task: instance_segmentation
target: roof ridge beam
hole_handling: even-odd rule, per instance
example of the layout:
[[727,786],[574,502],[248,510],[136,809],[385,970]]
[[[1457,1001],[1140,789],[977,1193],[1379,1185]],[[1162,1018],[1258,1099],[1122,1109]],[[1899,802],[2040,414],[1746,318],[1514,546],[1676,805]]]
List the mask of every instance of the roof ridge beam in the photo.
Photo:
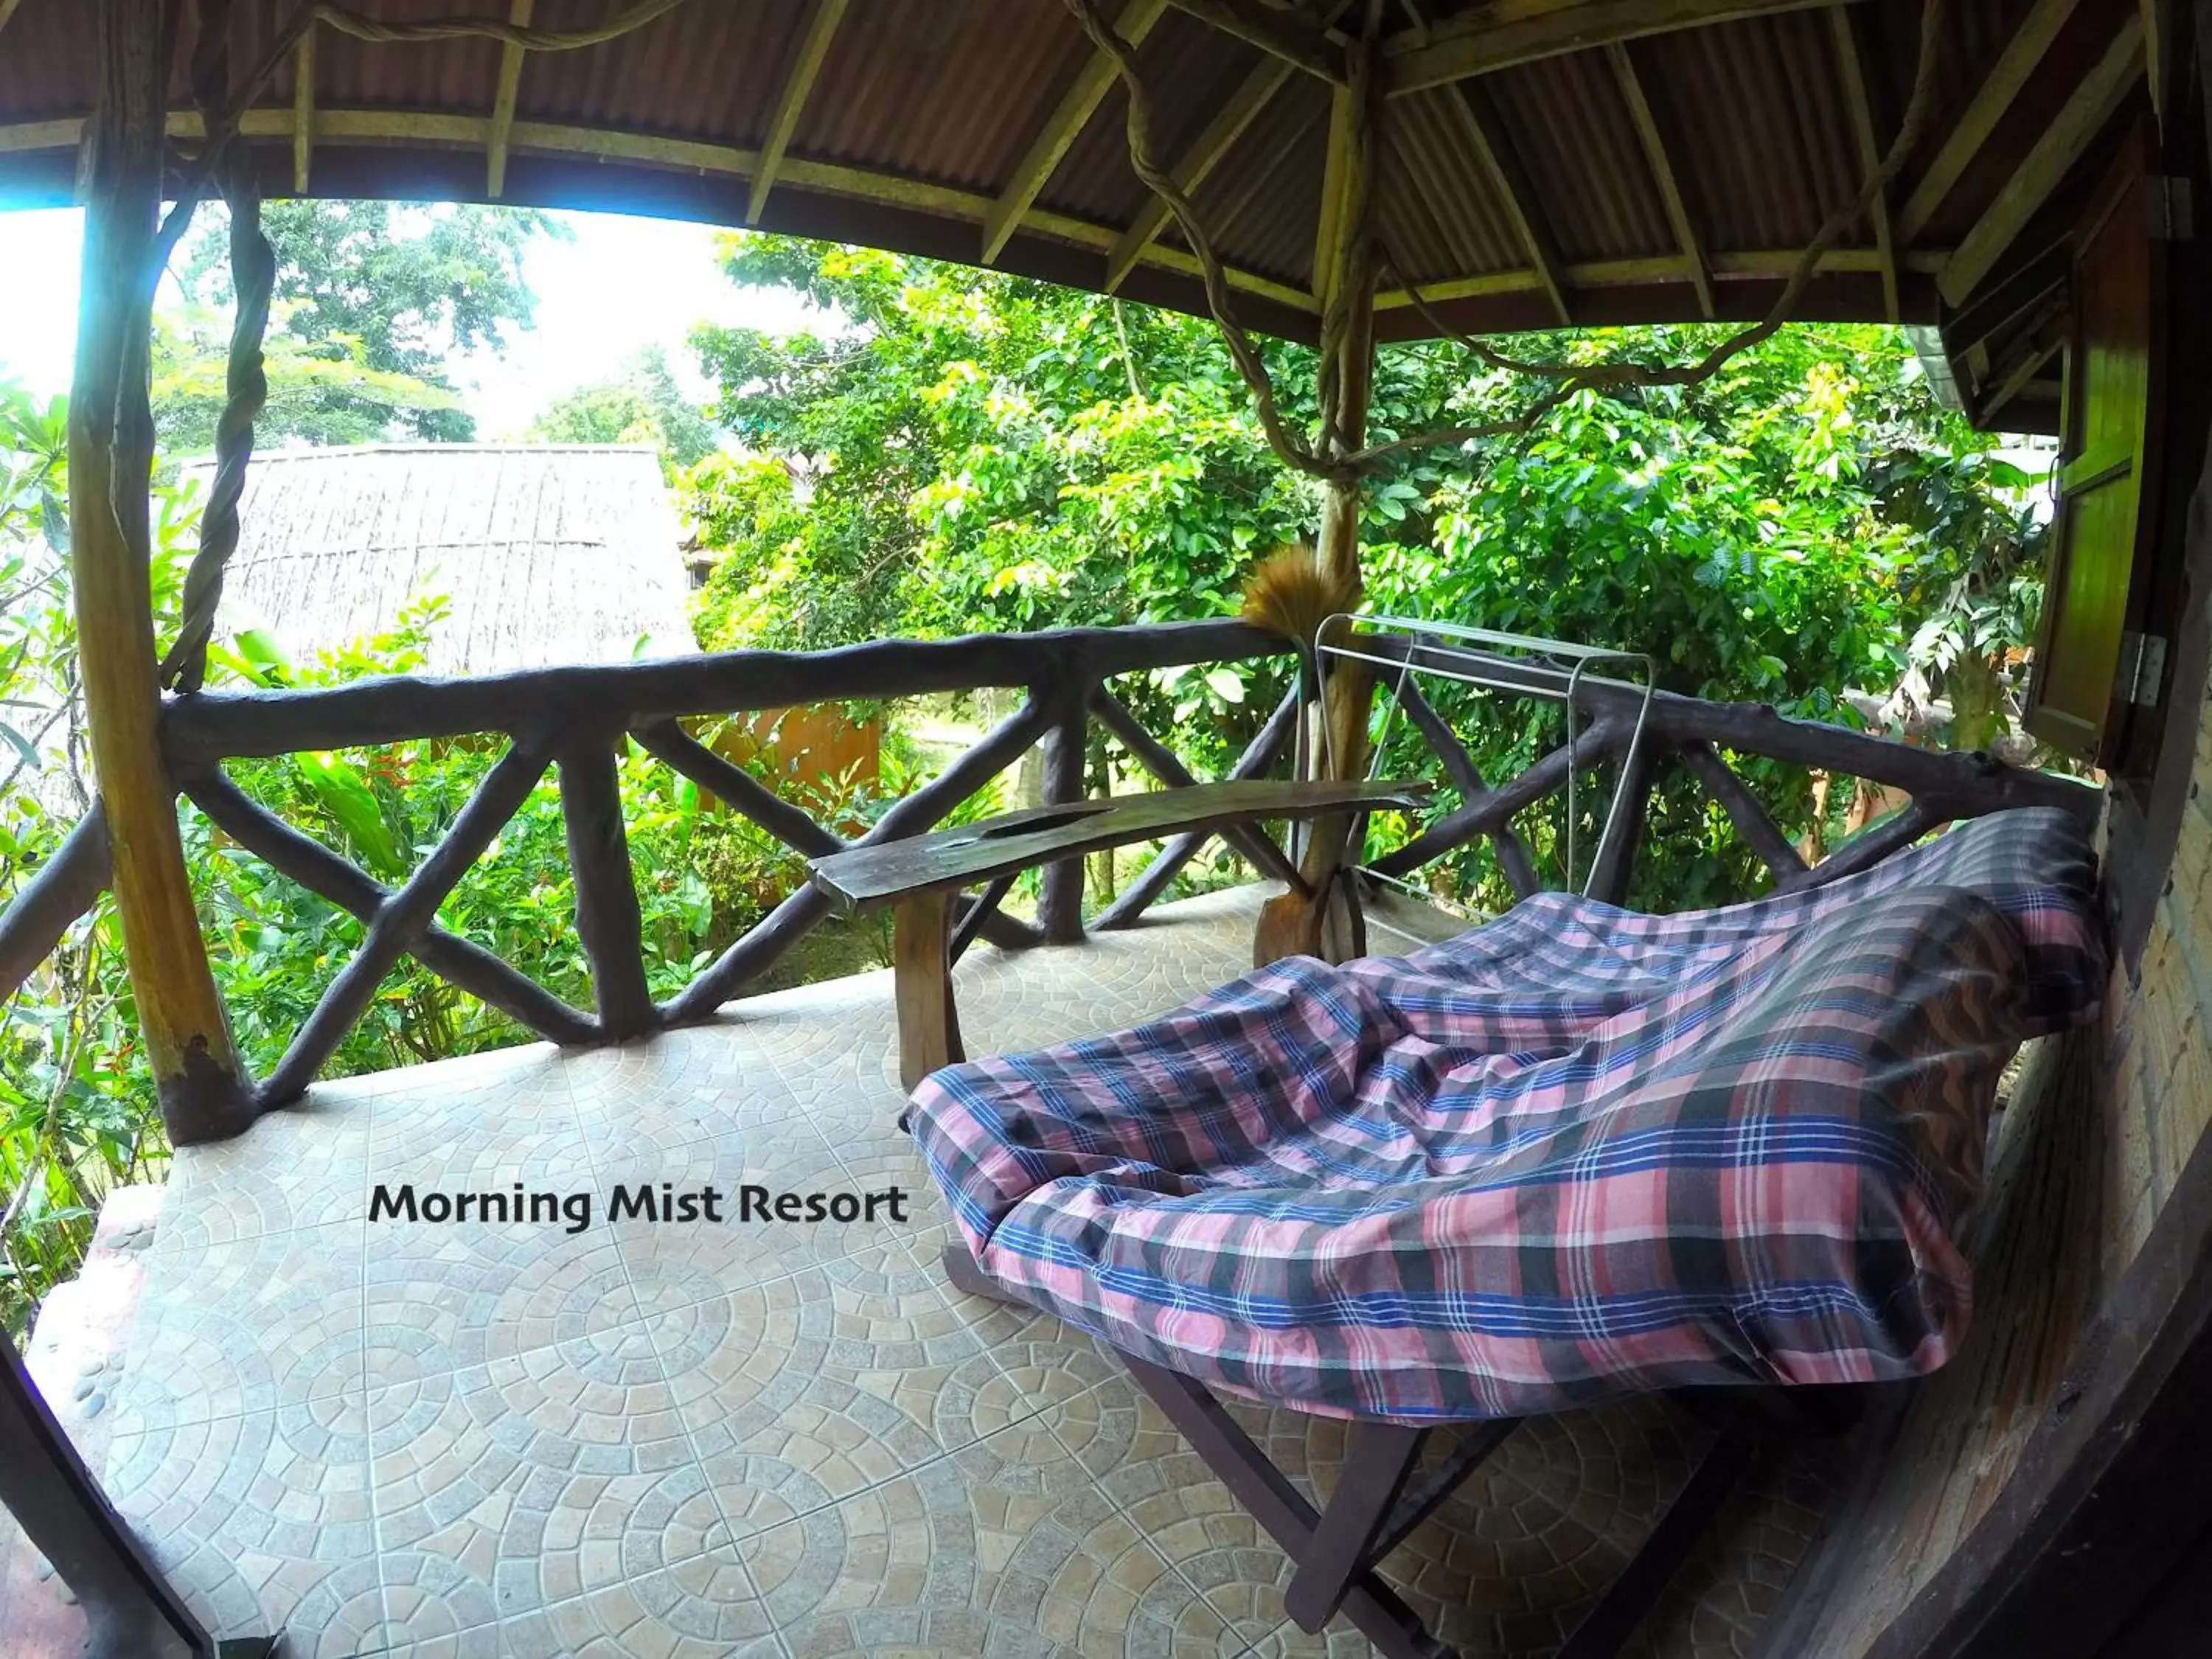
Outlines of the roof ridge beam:
[[782,166],[788,143],[847,8],[848,0],[817,0],[796,57],[782,84],[750,185],[746,209],[746,225],[756,225]]
[[2051,196],[2144,76],[2144,33],[2139,12],[2130,11],[2099,62],[2093,65],[1954,252],[1936,279],[1944,304],[1957,308],[1975,292],[2034,215]]
[[[1869,179],[1880,171],[1887,147],[1877,132],[1872,88],[1867,70],[1865,49],[1859,22],[1849,5],[1834,4],[1827,11],[1846,106],[1861,166]],[[1887,187],[1875,191],[1866,210],[1881,259],[1885,316],[1893,325],[1902,320],[1897,246]]]
[[1924,228],[2018,96],[2079,4],[2079,0],[2039,0],[2016,29],[1913,188],[1896,217],[1899,235],[1909,245]]
[[[1110,56],[1095,47],[1015,168],[1009,182],[999,194],[985,222],[981,259],[985,265],[993,264],[1066,154],[1116,82],[1117,67]],[[1112,27],[1132,46],[1141,45],[1165,10],[1169,0],[1127,0]]]
[[1341,51],[1324,28],[1298,12],[1253,3],[1253,0],[1169,0],[1176,9],[1218,31],[1232,36],[1333,85],[1348,84],[1349,75]]
[[[489,131],[486,183],[487,196],[495,201],[503,194],[510,134],[514,124],[520,76],[527,54],[524,48],[512,41],[502,45],[495,98]],[[532,21],[535,0],[510,0],[508,21],[518,27],[526,27]],[[295,174],[299,170],[296,148],[299,142],[295,125]],[[303,36],[303,40],[311,40],[315,31],[311,27]]]
[[1607,42],[1606,50],[1617,82],[1642,145],[1668,218],[1689,270],[1703,316],[1710,319],[1717,314],[1711,270],[1697,230],[1689,213],[1656,119],[1626,41]]
[[[1291,64],[1270,56],[1254,69],[1170,170],[1173,181],[1182,194],[1188,197],[1226,156],[1295,71]],[[1104,289],[1114,292],[1167,225],[1170,211],[1158,196],[1148,193],[1144,204],[1108,255]]]
[[1474,149],[1509,214],[1561,326],[1571,326],[1573,321],[1563,261],[1539,208],[1533,186],[1502,123],[1486,93],[1471,82],[1454,86],[1449,100],[1469,145]]
[[1835,3],[1837,0],[1485,0],[1472,10],[1423,30],[1401,30],[1382,42],[1389,96],[1405,95],[1516,65],[1631,39]]

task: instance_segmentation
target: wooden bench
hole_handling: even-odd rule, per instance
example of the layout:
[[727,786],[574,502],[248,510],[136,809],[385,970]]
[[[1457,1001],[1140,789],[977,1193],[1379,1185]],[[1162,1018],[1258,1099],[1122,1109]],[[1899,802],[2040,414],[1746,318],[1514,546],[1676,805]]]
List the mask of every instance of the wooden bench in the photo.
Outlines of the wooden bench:
[[[994,907],[1022,871],[1118,846],[1208,830],[1231,835],[1259,821],[1314,818],[1346,809],[1414,808],[1428,790],[1425,784],[1388,781],[1282,781],[1254,780],[1220,782],[1024,810],[968,825],[816,858],[808,866],[815,885],[855,912],[894,907],[893,963],[902,1083],[910,1091],[931,1071],[964,1058],[951,981],[952,898],[958,890],[976,883],[988,884],[977,908]],[[1275,872],[1295,878],[1296,872],[1278,855]]]

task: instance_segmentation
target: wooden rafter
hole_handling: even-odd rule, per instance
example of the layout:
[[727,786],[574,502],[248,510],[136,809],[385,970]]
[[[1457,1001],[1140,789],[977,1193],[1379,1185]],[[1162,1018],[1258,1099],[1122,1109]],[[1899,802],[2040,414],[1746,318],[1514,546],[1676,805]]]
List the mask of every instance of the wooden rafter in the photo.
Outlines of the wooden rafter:
[[1482,0],[1482,3],[1427,30],[1404,30],[1384,41],[1389,93],[1399,96],[1539,59],[1640,37],[1832,3],[1833,0]]
[[1944,303],[1956,307],[1973,294],[2031,219],[2069,174],[2131,91],[2141,82],[2144,66],[2142,31],[2139,16],[2130,13],[2099,61],[2092,67],[1952,255],[1936,280]]
[[[1177,188],[1188,197],[1210,174],[1295,72],[1291,65],[1271,56],[1256,66],[1170,170]],[[1105,289],[1111,293],[1139,261],[1167,224],[1170,211],[1157,195],[1148,195],[1142,208],[1108,254]]]
[[[1870,176],[1880,166],[1887,144],[1879,131],[1861,28],[1853,8],[1840,4],[1831,7],[1827,13],[1848,113],[1860,166]],[[1881,260],[1885,314],[1892,324],[1902,319],[1897,251],[1887,191],[1876,191],[1867,209]]]
[[[524,48],[511,43],[502,45],[498,81],[487,147],[487,197],[495,201],[503,194],[510,134],[514,124],[520,81],[526,55]],[[527,27],[532,20],[534,0],[510,0],[508,21],[519,27]],[[311,40],[314,31],[310,29],[302,40]]]
[[1320,26],[1297,13],[1255,3],[1252,0],[1169,0],[1176,8],[1212,27],[1235,37],[1316,77],[1336,84],[1347,79],[1342,53]]
[[1710,319],[1717,314],[1711,274],[1699,236],[1689,214],[1662,134],[1626,42],[1615,40],[1607,46],[1607,58],[1637,131],[1672,230],[1688,268],[1703,315]]
[[[1116,76],[1115,63],[1106,53],[1094,50],[1015,167],[1010,181],[1000,192],[985,222],[981,258],[986,265],[994,261],[1069,149],[1114,86]],[[1143,43],[1166,9],[1167,0],[1127,0],[1113,25],[1116,33],[1133,46]]]
[[310,185],[315,132],[315,30],[304,32],[294,55],[294,101],[292,130],[293,188],[295,195],[306,195]]
[[1572,325],[1564,264],[1540,213],[1534,189],[1487,94],[1475,82],[1455,85],[1449,100],[1470,147],[1474,150],[1508,213],[1561,325]]
[[[512,148],[549,154],[680,167],[710,176],[750,179],[757,154],[744,147],[518,118],[509,136]],[[945,185],[813,160],[791,159],[779,174],[784,183],[817,192],[914,209],[979,225],[993,198]],[[488,118],[383,109],[317,108],[313,117],[317,137],[343,143],[410,143],[481,150],[488,140]],[[1680,254],[1568,263],[1562,270],[1567,291],[1688,281],[1689,270]],[[1541,290],[1544,279],[1531,268],[1423,284],[1422,298],[1433,304]],[[0,125],[0,155],[79,149],[84,122],[78,117]],[[1024,227],[1054,240],[1105,254],[1118,245],[1123,232],[1073,216],[1032,209]],[[1799,257],[1796,249],[1708,250],[1707,258],[1716,278],[1780,279]],[[1318,313],[1310,294],[1233,265],[1225,272],[1231,288],[1310,315]],[[240,128],[246,137],[282,143],[295,137],[295,110],[266,106],[246,113]],[[1194,276],[1200,264],[1187,250],[1154,240],[1132,265]],[[1257,166],[1242,178],[1232,198],[1209,204],[1210,215],[1226,223],[1272,181],[1269,168]],[[1874,249],[1832,249],[1820,261],[1822,272],[1875,272],[1880,264]],[[1950,256],[1943,248],[1917,248],[1900,256],[1905,270],[1933,276]],[[167,120],[171,137],[193,143],[204,135],[197,112],[178,110]],[[1403,309],[1412,300],[1401,289],[1377,294],[1377,310]]]
[[788,143],[847,8],[847,0],[818,0],[796,57],[784,81],[752,179],[746,210],[746,223],[756,225],[782,167]]
[[1331,301],[1334,276],[1340,267],[1340,244],[1355,143],[1354,125],[1358,118],[1358,102],[1348,86],[1333,91],[1324,155],[1310,284],[1316,300],[1325,307]]
[[2052,330],[2034,339],[2011,367],[2001,374],[1989,394],[1973,412],[1977,425],[1985,424],[1999,410],[2011,403],[2028,386],[2063,346],[2063,334]]
[[2080,0],[2039,0],[2012,35],[1899,211],[1896,222],[1899,237],[1908,245],[1916,240],[2008,111],[2078,4]]
[[[1680,254],[1568,263],[1561,271],[1569,294],[1591,289],[1690,282],[1689,263]],[[1540,274],[1527,267],[1419,285],[1421,301],[1433,304],[1541,290],[1545,285]],[[1800,256],[1796,249],[1708,251],[1709,267],[1715,278],[1785,279]],[[1880,270],[1880,256],[1873,249],[1842,248],[1825,253],[1817,267],[1819,273],[1876,274]],[[1942,250],[1913,250],[1900,256],[1905,270],[1933,276],[1949,256]],[[1377,294],[1377,310],[1395,310],[1413,305],[1413,296],[1401,288]]]

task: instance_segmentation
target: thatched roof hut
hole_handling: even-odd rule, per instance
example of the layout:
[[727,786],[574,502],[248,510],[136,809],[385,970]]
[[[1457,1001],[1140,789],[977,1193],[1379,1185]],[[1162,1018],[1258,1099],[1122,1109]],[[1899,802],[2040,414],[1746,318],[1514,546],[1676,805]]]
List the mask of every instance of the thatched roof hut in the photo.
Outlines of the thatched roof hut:
[[264,627],[295,657],[305,658],[390,625],[404,605],[424,593],[446,597],[452,612],[431,641],[427,672],[465,675],[563,663],[627,660],[638,652],[668,656],[696,648],[687,618],[683,536],[653,450],[643,446],[392,445],[298,451],[258,457],[245,485],[240,544],[228,567],[218,632]]

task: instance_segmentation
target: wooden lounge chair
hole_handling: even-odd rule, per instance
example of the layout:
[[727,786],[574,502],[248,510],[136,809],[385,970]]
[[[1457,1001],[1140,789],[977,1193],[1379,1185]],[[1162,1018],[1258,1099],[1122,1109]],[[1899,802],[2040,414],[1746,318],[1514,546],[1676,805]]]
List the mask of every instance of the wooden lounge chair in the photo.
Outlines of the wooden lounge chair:
[[[1950,1231],[1974,1193],[1996,1079],[2019,1042],[2093,1017],[2106,960],[2087,841],[2063,812],[1999,813],[1830,886],[1717,911],[1656,919],[1560,894],[1540,895],[1489,926],[1396,960],[1279,963],[1128,1033],[939,1070],[915,1091],[911,1127],[963,1235],[945,1263],[959,1288],[1046,1310],[1100,1338],[1297,1565],[1286,1608],[1310,1631],[1341,1611],[1392,1659],[1443,1654],[1376,1565],[1525,1419],[1637,1393],[1665,1392],[1718,1425],[1712,1448],[1641,1552],[1562,1650],[1571,1659],[1614,1653],[1644,1616],[1772,1424],[1836,1422],[1863,1384],[1915,1377],[1944,1363],[1965,1333],[1972,1276]],[[1352,1419],[1351,1457],[1326,1509],[1316,1512],[1222,1407],[1236,1397]],[[1422,1468],[1431,1433],[1466,1425],[1447,1458]]]

